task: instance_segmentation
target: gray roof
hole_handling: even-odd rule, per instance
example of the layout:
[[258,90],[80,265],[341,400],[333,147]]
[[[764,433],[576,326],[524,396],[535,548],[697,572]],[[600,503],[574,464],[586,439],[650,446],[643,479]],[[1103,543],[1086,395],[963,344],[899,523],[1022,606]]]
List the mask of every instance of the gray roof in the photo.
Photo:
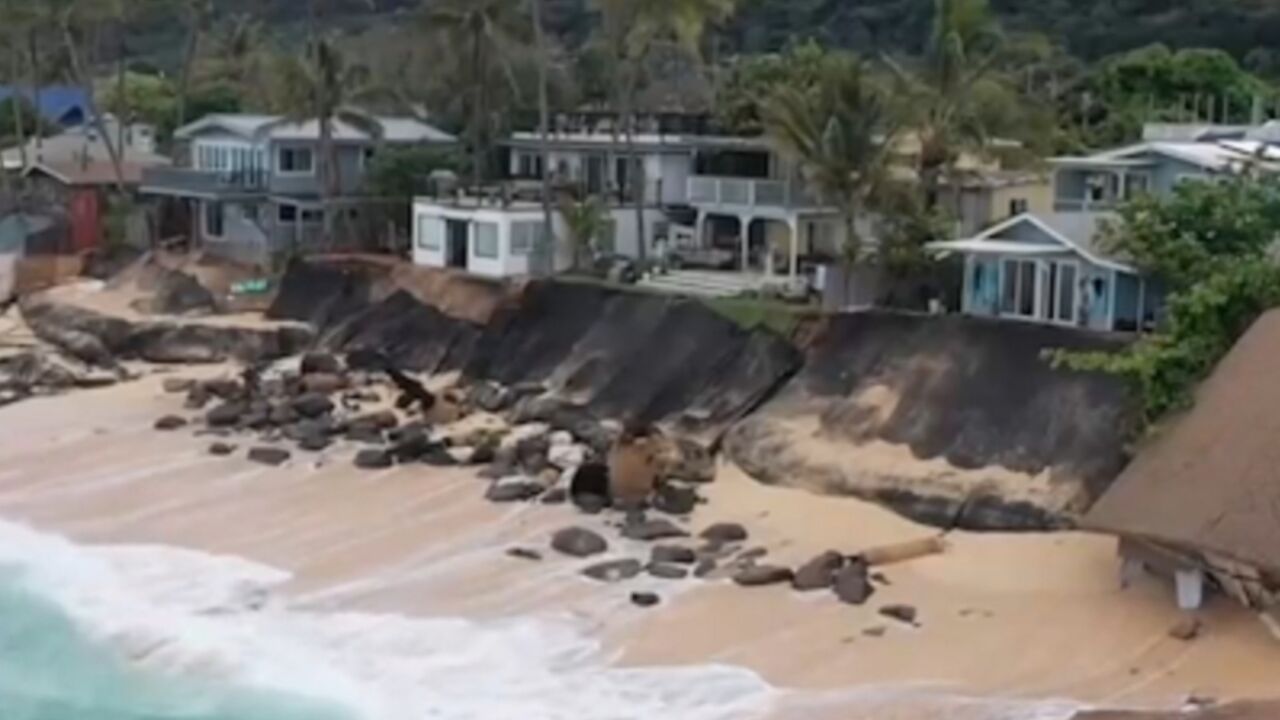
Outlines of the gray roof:
[[[212,114],[178,129],[175,133],[176,138],[190,140],[210,130],[219,130],[251,140],[319,141],[320,123],[315,119],[298,122],[276,115]],[[339,118],[333,121],[334,140],[338,142],[374,142],[379,140],[394,143],[456,143],[456,137],[434,126],[412,117],[369,116],[368,120],[380,127],[381,133],[372,134],[355,124]]]

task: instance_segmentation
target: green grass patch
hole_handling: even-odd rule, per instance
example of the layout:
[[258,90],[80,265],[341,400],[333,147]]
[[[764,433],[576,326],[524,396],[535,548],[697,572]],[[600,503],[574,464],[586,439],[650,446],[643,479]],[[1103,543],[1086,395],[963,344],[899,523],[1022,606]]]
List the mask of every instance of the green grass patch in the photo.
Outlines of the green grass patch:
[[785,338],[790,338],[804,318],[815,311],[810,307],[793,305],[777,301],[749,298],[718,298],[703,300],[706,304],[718,313],[734,322],[745,330],[767,329]]

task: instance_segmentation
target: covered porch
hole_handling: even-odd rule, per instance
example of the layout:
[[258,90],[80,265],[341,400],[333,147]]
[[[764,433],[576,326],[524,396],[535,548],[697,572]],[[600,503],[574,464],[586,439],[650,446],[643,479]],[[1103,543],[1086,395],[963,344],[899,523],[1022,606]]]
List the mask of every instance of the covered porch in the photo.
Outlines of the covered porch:
[[676,259],[701,258],[705,262],[693,263],[712,268],[761,276],[766,281],[785,280],[798,283],[812,276],[817,265],[838,254],[840,239],[840,221],[834,213],[823,211],[802,211],[727,213],[699,210],[692,237],[670,249]]

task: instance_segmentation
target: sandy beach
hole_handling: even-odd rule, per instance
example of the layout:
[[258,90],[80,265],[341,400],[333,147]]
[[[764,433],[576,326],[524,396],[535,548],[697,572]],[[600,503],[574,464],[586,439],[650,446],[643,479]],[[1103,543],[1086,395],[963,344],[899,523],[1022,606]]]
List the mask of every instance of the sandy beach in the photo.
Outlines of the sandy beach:
[[[1219,598],[1202,614],[1205,634],[1191,643],[1171,639],[1167,630],[1181,619],[1166,586],[1151,580],[1120,589],[1113,540],[1089,535],[952,534],[946,554],[885,568],[887,582],[864,608],[845,607],[824,593],[803,597],[786,588],[746,590],[727,582],[638,580],[616,586],[594,583],[578,575],[583,563],[547,554],[541,563],[511,558],[504,551],[517,545],[546,551],[549,534],[566,525],[601,526],[608,518],[584,518],[567,507],[491,505],[482,499],[484,484],[469,471],[413,467],[371,473],[356,471],[340,449],[320,456],[300,456],[281,469],[207,455],[208,438],[153,432],[152,421],[181,404],[153,376],[128,385],[24,402],[0,410],[0,518],[91,544],[165,545],[245,558],[293,574],[283,592],[291,607],[317,612],[352,611],[488,621],[542,615],[569,618],[601,641],[612,662],[625,668],[714,664],[747,668],[790,697],[775,710],[778,717],[906,718],[915,717],[1003,717],[1001,708],[1109,707],[1176,708],[1190,696],[1226,699],[1266,697],[1280,671],[1280,646],[1254,616]],[[850,552],[933,533],[867,503],[762,486],[726,465],[690,524],[691,531],[720,520],[741,522],[752,531],[751,543],[782,563],[797,564],[827,548]],[[920,613],[915,627],[879,616],[877,609],[892,602],[912,604]],[[661,608],[644,611],[629,604],[630,591],[653,590],[664,596]],[[615,556],[629,548],[613,540]]]

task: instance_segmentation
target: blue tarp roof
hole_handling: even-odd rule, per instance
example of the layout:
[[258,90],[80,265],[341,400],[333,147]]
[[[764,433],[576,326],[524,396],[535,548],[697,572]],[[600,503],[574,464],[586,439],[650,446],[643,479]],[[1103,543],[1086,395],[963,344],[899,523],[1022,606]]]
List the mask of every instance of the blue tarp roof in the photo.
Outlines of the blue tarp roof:
[[[84,89],[70,86],[47,86],[40,89],[39,97],[39,112],[47,121],[66,126],[80,125],[88,119],[88,94]],[[0,102],[7,100],[15,94],[15,87],[0,85]],[[29,88],[16,89],[20,96],[32,102],[33,94]]]

